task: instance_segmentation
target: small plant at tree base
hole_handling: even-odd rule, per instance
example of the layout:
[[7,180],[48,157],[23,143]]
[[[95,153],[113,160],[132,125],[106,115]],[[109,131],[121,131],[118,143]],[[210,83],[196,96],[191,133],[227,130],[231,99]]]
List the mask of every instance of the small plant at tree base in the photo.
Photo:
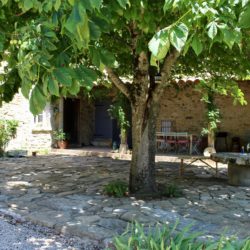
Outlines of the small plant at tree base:
[[18,125],[18,121],[14,120],[0,120],[0,156],[3,155],[5,147],[6,147],[10,140],[16,136],[17,129]]
[[128,191],[128,187],[127,183],[124,182],[120,180],[116,180],[118,181],[112,181],[105,186],[104,188],[104,192],[108,195],[120,198],[121,197],[126,196],[126,195]]
[[180,231],[175,230],[179,222],[177,222],[172,228],[166,225],[158,226],[152,228],[144,227],[138,223],[135,222],[128,226],[127,231],[120,236],[114,238],[113,243],[115,247],[111,249],[122,250],[158,250],[162,249],[171,250],[223,250],[231,249],[238,250],[246,249],[244,250],[250,249],[250,239],[248,238],[242,241],[232,238],[227,239],[226,237],[222,236],[219,240],[211,241],[206,242],[197,240],[197,237],[202,236],[201,232],[196,233],[191,230],[191,225],[186,227]]
[[168,197],[172,198],[175,197],[177,198],[182,196],[183,194],[179,187],[173,184],[169,184],[169,185],[164,186],[162,191],[162,195]]

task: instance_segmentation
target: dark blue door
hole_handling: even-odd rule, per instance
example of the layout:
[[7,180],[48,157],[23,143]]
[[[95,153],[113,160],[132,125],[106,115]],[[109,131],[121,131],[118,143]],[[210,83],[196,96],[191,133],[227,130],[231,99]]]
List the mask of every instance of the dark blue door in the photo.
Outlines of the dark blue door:
[[107,138],[111,139],[112,137],[112,129],[113,131],[112,125],[112,121],[109,115],[107,110],[109,109],[110,104],[107,102],[97,102],[95,105],[95,132],[94,136],[100,138]]

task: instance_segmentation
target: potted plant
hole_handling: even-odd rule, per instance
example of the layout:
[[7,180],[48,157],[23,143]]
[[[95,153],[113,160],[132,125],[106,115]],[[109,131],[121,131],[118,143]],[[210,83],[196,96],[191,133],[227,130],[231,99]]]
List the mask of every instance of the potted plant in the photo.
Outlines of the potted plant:
[[59,129],[53,132],[53,137],[54,139],[57,143],[58,148],[63,149],[67,148],[68,144],[68,135],[62,130],[64,129]]

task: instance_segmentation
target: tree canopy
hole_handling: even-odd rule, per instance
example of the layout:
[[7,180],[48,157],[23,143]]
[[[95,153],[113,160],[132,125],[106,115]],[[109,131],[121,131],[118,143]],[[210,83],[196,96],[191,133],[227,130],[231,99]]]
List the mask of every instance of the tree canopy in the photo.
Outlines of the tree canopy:
[[[58,96],[77,95],[80,90],[91,91],[95,81],[103,74],[109,77],[110,81],[130,100],[132,108],[133,152],[132,165],[130,173],[131,181],[133,187],[140,182],[146,185],[148,189],[154,189],[155,123],[159,106],[159,100],[164,91],[165,87],[170,85],[172,80],[183,75],[193,75],[208,79],[213,88],[224,94],[230,91],[235,98],[242,102],[243,95],[233,80],[247,76],[249,72],[249,48],[250,0],[156,0],[53,0],[49,1],[29,0],[0,0],[0,61],[7,61],[4,72],[0,77],[0,101],[10,101],[20,86],[23,95],[29,99],[32,113],[37,114],[41,112],[52,96]],[[131,82],[122,81],[121,76],[130,76]],[[157,74],[161,74],[161,81],[157,82],[153,79]]]
[[[225,52],[220,57],[225,65],[226,60],[222,59],[229,50],[238,46],[237,54],[244,49],[244,43],[248,43],[243,38],[243,30],[250,27],[250,3],[246,0],[241,0],[182,1],[178,0],[152,1],[147,0],[139,1],[120,0],[114,1],[90,0],[59,0],[49,1],[27,0],[0,0],[0,59],[8,62],[5,73],[0,76],[4,83],[0,88],[1,100],[9,101],[20,86],[25,97],[30,97],[31,111],[38,114],[43,109],[47,99],[52,95],[58,96],[78,93],[81,87],[88,91],[92,88],[94,82],[98,77],[98,73],[103,71],[106,66],[116,69],[119,75],[131,75],[135,74],[134,59],[141,51],[151,52],[151,65],[161,68],[161,62],[169,52],[175,50],[179,53],[190,58],[190,48],[198,56],[202,53],[207,55],[201,57],[204,63],[204,59],[219,58],[217,53],[208,53],[216,46],[217,50]],[[201,72],[201,64],[199,64],[194,73]],[[211,70],[211,66],[204,65],[203,69]],[[192,61],[197,63],[197,57]],[[188,65],[193,63],[189,60]],[[238,73],[241,68],[237,68]]]

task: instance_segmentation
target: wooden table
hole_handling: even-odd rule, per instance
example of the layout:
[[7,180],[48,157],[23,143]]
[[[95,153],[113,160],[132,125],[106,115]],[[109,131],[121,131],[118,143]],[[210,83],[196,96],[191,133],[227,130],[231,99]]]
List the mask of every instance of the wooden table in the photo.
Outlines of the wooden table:
[[[186,155],[180,155],[179,157],[178,155],[178,159],[182,160],[181,161],[179,169],[179,175],[182,176],[184,172],[184,167],[186,167],[191,165],[195,162],[197,161],[201,161],[203,163],[207,166],[213,169],[213,170],[215,169],[215,175],[217,178],[218,174],[218,163],[219,162],[215,161],[215,168],[213,166],[206,162],[206,160],[214,160],[210,157],[201,155],[194,156]],[[184,166],[184,161],[187,160],[192,161]]]

